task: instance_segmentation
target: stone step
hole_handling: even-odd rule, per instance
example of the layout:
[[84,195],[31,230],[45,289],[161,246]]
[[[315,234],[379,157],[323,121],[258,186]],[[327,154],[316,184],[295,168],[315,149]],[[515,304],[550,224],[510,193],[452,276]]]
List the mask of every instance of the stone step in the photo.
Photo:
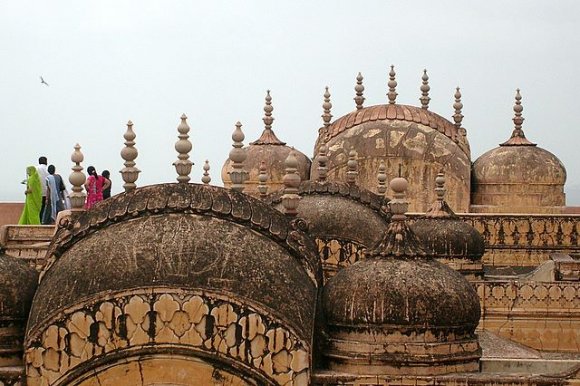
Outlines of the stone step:
[[3,225],[0,229],[0,247],[8,247],[13,245],[28,244],[33,244],[41,242],[48,242],[52,239],[55,229],[54,225]]

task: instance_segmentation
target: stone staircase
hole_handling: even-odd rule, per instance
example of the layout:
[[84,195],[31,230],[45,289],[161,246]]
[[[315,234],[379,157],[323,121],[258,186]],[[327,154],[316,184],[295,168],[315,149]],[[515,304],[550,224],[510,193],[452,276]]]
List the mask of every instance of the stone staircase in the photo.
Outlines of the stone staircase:
[[27,261],[30,266],[40,271],[45,263],[45,255],[55,230],[55,227],[51,225],[40,225],[36,226],[26,225],[4,225],[0,227],[0,247],[6,255],[12,256]]

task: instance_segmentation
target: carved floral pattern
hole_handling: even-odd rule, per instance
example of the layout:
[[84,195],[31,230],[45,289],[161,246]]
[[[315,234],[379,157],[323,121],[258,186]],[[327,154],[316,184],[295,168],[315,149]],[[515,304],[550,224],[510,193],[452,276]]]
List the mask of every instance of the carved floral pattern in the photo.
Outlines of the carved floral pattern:
[[308,344],[298,338],[296,334],[269,315],[260,312],[250,305],[238,303],[219,295],[211,295],[206,292],[195,293],[158,288],[144,289],[118,294],[111,298],[87,303],[80,307],[66,311],[40,331],[33,331],[28,339],[25,355],[29,385],[58,385],[62,376],[82,364],[101,358],[114,351],[160,346],[201,351],[218,358],[226,357],[228,361],[240,364],[250,372],[255,372],[279,385],[304,385],[309,378],[310,356]]

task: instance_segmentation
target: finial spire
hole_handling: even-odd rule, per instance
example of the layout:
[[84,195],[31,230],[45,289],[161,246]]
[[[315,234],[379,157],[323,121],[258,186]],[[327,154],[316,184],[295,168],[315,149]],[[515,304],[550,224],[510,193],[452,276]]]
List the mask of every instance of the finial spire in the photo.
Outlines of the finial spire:
[[349,153],[347,164],[347,170],[346,175],[347,183],[351,185],[355,185],[358,174],[358,167],[357,154],[356,152],[353,148]]
[[210,167],[209,161],[207,160],[205,160],[205,162],[203,166],[203,174],[201,180],[203,184],[208,185],[211,181],[211,177],[209,173]]
[[125,147],[121,151],[121,156],[124,161],[124,168],[122,168],[120,172],[124,183],[123,187],[127,193],[135,189],[136,185],[135,183],[141,170],[135,167],[136,163],[134,162],[138,155],[138,150],[134,147],[135,143],[134,141],[136,136],[133,130],[133,124],[130,119],[127,123],[127,129],[124,135],[125,143],[124,141]]
[[365,99],[363,95],[364,92],[363,77],[360,71],[356,78],[357,82],[354,89],[356,93],[356,95],[354,99],[356,105],[356,109],[359,110],[363,108],[363,104],[365,100]]
[[427,211],[425,215],[426,218],[458,218],[453,211],[449,206],[445,200],[445,195],[446,191],[445,186],[446,178],[442,169],[437,175],[435,179],[436,189],[435,187],[436,196],[437,196],[436,200]]
[[459,132],[461,128],[463,118],[462,111],[463,105],[461,101],[461,97],[462,97],[459,87],[456,87],[456,91],[454,95],[455,99],[455,101],[453,105],[455,112],[453,116],[454,124],[458,131]]
[[323,108],[323,112],[322,116],[324,127],[328,127],[332,118],[331,110],[332,106],[330,99],[331,94],[329,92],[329,88],[327,85],[325,88],[324,98],[324,102],[322,106]]
[[188,183],[190,179],[189,175],[193,166],[193,162],[189,160],[189,153],[192,149],[192,144],[189,140],[189,134],[190,128],[187,122],[187,115],[182,114],[180,123],[177,128],[179,134],[178,136],[179,140],[175,144],[175,149],[178,153],[178,160],[173,163],[176,169],[178,175],[177,180],[180,183]]
[[427,110],[429,107],[429,103],[431,98],[429,96],[430,87],[428,82],[429,78],[427,74],[427,70],[425,68],[422,77],[422,84],[420,88],[422,95],[420,99],[421,104],[423,109]]
[[262,160],[259,167],[259,171],[258,180],[259,182],[257,188],[260,194],[260,198],[264,199],[267,195],[268,187],[266,183],[268,178],[267,172],[267,168],[266,164],[264,160]]
[[242,192],[244,188],[244,183],[248,177],[248,172],[243,170],[243,163],[247,157],[247,153],[242,149],[245,136],[241,130],[242,124],[238,121],[235,126],[236,128],[232,135],[233,144],[232,145],[233,149],[230,150],[229,157],[232,162],[232,171],[228,173],[232,182],[232,186],[231,189],[237,191]]
[[397,82],[395,78],[396,73],[395,73],[394,69],[394,65],[389,66],[391,69],[389,73],[389,81],[388,83],[389,91],[387,94],[389,100],[389,104],[394,104],[396,103],[397,91],[396,93]]
[[386,168],[385,161],[381,159],[379,166],[377,175],[377,179],[378,183],[377,190],[378,194],[383,195],[386,193],[387,189],[386,181],[387,179]]
[[80,164],[84,160],[84,156],[81,151],[81,146],[77,143],[74,147],[74,151],[71,156],[71,161],[75,164],[72,168],[73,172],[69,175],[69,181],[72,186],[72,193],[70,194],[71,208],[73,210],[83,210],[85,202],[86,195],[83,190],[83,185],[86,180],[86,175],[82,172],[83,168]]
[[286,173],[283,178],[284,188],[284,193],[282,197],[282,204],[284,208],[284,214],[293,217],[297,215],[297,208],[299,203],[300,197],[298,194],[301,180],[298,171],[298,162],[294,154],[294,149],[289,154],[285,161],[285,169]]
[[520,92],[519,87],[516,91],[515,102],[513,109],[515,114],[513,119],[514,125],[514,129],[512,133],[511,138],[507,141],[499,145],[501,146],[537,146],[528,140],[525,136],[522,126],[524,119],[522,115],[523,107],[521,101],[522,98]]
[[390,181],[390,187],[393,192],[393,198],[389,203],[390,210],[392,214],[391,220],[381,240],[371,248],[364,253],[367,258],[384,258],[407,259],[425,258],[427,255],[417,237],[409,227],[406,221],[406,213],[408,209],[408,203],[405,198],[405,194],[408,184],[407,180],[401,177],[397,177]]
[[324,140],[319,148],[318,159],[318,183],[322,183],[326,182],[328,173],[328,169],[327,165],[328,161],[328,148]]
[[275,118],[272,115],[273,107],[271,102],[272,98],[270,94],[270,90],[268,90],[265,98],[264,115],[263,120],[265,128],[260,137],[256,141],[249,143],[252,145],[264,145],[268,144],[273,145],[283,145],[287,144],[279,140],[272,129],[272,125]]

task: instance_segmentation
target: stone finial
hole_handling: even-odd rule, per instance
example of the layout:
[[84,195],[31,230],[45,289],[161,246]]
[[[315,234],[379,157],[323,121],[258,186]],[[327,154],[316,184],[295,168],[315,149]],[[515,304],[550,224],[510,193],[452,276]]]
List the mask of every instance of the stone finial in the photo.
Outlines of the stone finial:
[[357,182],[356,181],[358,174],[358,167],[357,154],[355,150],[353,149],[354,150],[350,150],[348,157],[347,166],[346,179],[348,184],[353,185]]
[[83,190],[83,185],[86,180],[86,175],[82,172],[83,168],[80,164],[84,160],[84,156],[81,151],[81,146],[77,143],[74,147],[74,151],[71,156],[71,161],[75,164],[72,168],[73,172],[69,175],[69,181],[72,186],[72,193],[70,194],[71,208],[73,210],[83,210],[85,202],[86,195]]
[[268,90],[265,99],[264,114],[263,120],[265,128],[260,137],[256,141],[249,143],[252,145],[285,145],[286,143],[279,140],[272,129],[272,125],[275,118],[272,115],[273,107],[271,102],[272,98],[270,94],[270,90]]
[[377,190],[378,194],[383,195],[386,193],[387,189],[386,180],[387,182],[386,166],[385,161],[381,159],[379,166],[377,175],[377,179],[378,183]]
[[436,187],[435,189],[437,197],[437,200],[441,202],[444,201],[444,198],[446,190],[444,184],[445,186],[445,177],[443,171],[440,171],[437,175],[436,180],[435,178]]
[[125,167],[120,170],[124,183],[123,187],[127,193],[137,188],[135,183],[141,170],[135,167],[136,163],[134,162],[138,155],[138,150],[134,147],[135,143],[134,141],[136,136],[133,130],[133,124],[130,119],[127,123],[127,129],[124,135],[125,143],[124,141],[125,146],[121,151],[120,155],[124,162]]
[[243,170],[243,163],[247,157],[247,153],[243,149],[243,140],[246,138],[241,129],[242,125],[238,120],[235,126],[236,128],[232,135],[233,142],[229,157],[232,162],[232,171],[228,173],[232,182],[231,190],[242,192],[244,188],[244,183],[248,177],[248,172]]
[[356,109],[359,110],[363,108],[363,104],[365,100],[364,96],[363,95],[364,92],[363,77],[360,71],[356,78],[357,82],[354,89],[356,93],[356,95],[354,99],[356,105]]
[[332,118],[331,110],[332,106],[330,99],[331,94],[329,93],[329,89],[327,85],[325,88],[324,98],[324,102],[322,106],[323,108],[323,112],[322,116],[323,122],[325,128],[329,126]]
[[406,213],[408,209],[408,203],[405,198],[406,191],[408,186],[408,182],[405,178],[397,177],[390,181],[390,188],[392,189],[394,198],[389,202],[390,209],[392,214],[393,214],[391,219],[395,221],[404,221],[406,218]]
[[292,150],[285,161],[285,168],[286,173],[283,178],[284,188],[284,193],[282,197],[282,204],[284,208],[284,214],[292,217],[297,215],[297,208],[299,203],[300,197],[298,194],[301,180],[298,171],[298,162],[294,154],[294,150]]
[[318,183],[322,183],[326,182],[328,173],[328,169],[327,165],[328,161],[328,148],[325,142],[323,142],[319,148],[318,159],[318,168],[317,166],[318,174]]
[[192,143],[188,140],[190,128],[187,122],[187,115],[182,114],[180,123],[177,128],[179,134],[178,136],[179,140],[175,144],[175,149],[178,153],[178,160],[173,163],[176,169],[178,175],[177,180],[180,183],[187,183],[191,180],[189,175],[193,166],[193,162],[189,160],[189,153],[192,149]]
[[428,218],[458,218],[453,211],[449,206],[445,200],[445,195],[446,191],[445,186],[446,179],[443,171],[441,170],[437,175],[435,179],[435,183],[436,187],[435,190],[437,198],[436,200],[426,212],[425,217]]
[[258,184],[257,188],[261,198],[264,199],[267,195],[268,187],[266,183],[268,178],[267,172],[267,168],[266,164],[264,160],[262,160],[259,167]]
[[426,111],[429,107],[429,103],[431,98],[429,96],[430,87],[428,82],[429,78],[427,74],[427,70],[425,68],[422,77],[422,84],[420,88],[422,95],[420,98],[421,105],[423,110],[424,108]]
[[454,111],[453,119],[455,123],[454,124],[458,131],[459,132],[461,128],[463,118],[462,111],[463,105],[461,101],[461,97],[462,97],[459,87],[456,87],[456,91],[454,95],[455,99],[453,106],[455,113]]
[[526,138],[522,127],[524,119],[522,115],[523,107],[521,101],[522,97],[520,93],[520,89],[516,89],[515,102],[513,109],[515,114],[513,119],[514,125],[514,129],[512,133],[511,138],[507,141],[501,144],[500,146],[537,146]]
[[397,91],[396,93],[397,82],[395,78],[396,73],[395,73],[394,69],[394,65],[389,66],[391,69],[389,73],[389,81],[388,83],[389,91],[387,94],[389,100],[388,104],[394,104],[396,103]]
[[201,180],[203,184],[207,185],[211,182],[211,178],[209,172],[210,168],[209,161],[207,160],[205,160],[205,162],[203,166],[203,174]]

